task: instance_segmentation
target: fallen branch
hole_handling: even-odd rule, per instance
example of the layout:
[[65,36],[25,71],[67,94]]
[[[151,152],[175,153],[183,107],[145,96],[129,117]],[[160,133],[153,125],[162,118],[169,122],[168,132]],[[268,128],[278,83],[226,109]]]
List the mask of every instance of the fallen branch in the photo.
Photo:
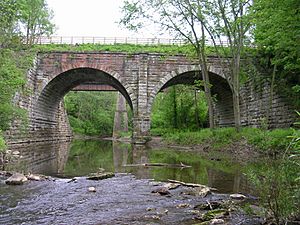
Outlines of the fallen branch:
[[204,187],[205,185],[191,183],[187,183],[180,181],[168,179],[168,182],[181,184],[181,185],[189,187]]
[[159,163],[146,163],[142,164],[130,164],[124,165],[122,166],[129,167],[141,166],[148,167],[168,167],[183,168],[190,168],[191,166],[183,164],[184,163],[179,164],[175,164]]

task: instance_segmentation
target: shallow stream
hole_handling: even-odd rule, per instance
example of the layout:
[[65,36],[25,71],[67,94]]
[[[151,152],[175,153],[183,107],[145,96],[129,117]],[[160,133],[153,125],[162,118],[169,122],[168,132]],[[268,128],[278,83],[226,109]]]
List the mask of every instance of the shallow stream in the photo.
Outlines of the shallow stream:
[[[151,190],[159,185],[159,181],[176,180],[186,182],[203,184],[218,189],[217,193],[209,197],[210,199],[227,198],[223,193],[241,193],[248,194],[252,192],[247,181],[243,175],[243,165],[214,156],[204,158],[200,153],[186,149],[149,149],[144,146],[135,146],[117,142],[94,140],[75,140],[71,142],[33,145],[18,149],[14,149],[15,153],[12,159],[14,163],[10,165],[5,169],[49,175],[58,178],[53,181],[30,182],[20,186],[9,186],[4,183],[5,177],[0,177],[0,224],[147,224],[196,224],[192,210],[196,204],[205,200],[190,196],[181,196],[183,190],[177,189],[171,192],[171,197],[154,195]],[[92,181],[84,179],[88,174],[102,169],[117,173],[114,178],[98,181]],[[148,167],[143,164],[155,163],[185,165],[192,166],[187,168],[171,167]],[[96,187],[96,192],[92,193],[87,191],[90,186]],[[183,209],[176,207],[182,203],[191,206]],[[76,182],[69,182],[72,177],[77,177]],[[235,224],[234,218],[230,224]]]

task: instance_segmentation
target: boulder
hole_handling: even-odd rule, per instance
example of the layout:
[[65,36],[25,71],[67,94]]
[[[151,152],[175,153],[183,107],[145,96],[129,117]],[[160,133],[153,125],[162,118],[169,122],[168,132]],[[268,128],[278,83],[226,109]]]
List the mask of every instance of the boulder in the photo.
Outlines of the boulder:
[[16,173],[14,174],[5,181],[6,184],[11,185],[21,185],[25,183],[28,179],[22,174],[18,173]]

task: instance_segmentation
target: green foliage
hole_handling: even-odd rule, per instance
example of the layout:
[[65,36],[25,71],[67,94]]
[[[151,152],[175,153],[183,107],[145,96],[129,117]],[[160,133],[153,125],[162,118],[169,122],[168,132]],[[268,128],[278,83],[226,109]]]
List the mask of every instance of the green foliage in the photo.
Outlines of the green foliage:
[[299,168],[292,164],[288,161],[280,159],[276,161],[272,160],[259,166],[257,165],[254,167],[249,169],[246,173],[254,185],[260,196],[261,201],[266,210],[266,215],[268,218],[271,213],[271,217],[275,220],[277,225],[281,224],[295,216],[299,215],[299,206],[300,199],[299,192],[299,181],[296,185],[295,180],[297,176],[297,172]]
[[[113,44],[78,44],[74,45],[64,44],[55,44],[33,45],[33,49],[40,52],[59,51],[70,51],[81,52],[98,51],[121,52],[125,52],[130,54],[141,53],[159,53],[167,55],[172,55],[183,54],[194,58],[195,56],[194,50],[190,44],[176,45],[152,45],[130,44],[115,43]],[[207,47],[207,54],[211,55],[215,55],[215,50],[211,47]],[[165,56],[160,59],[164,60]]]
[[259,0],[254,2],[253,11],[253,16],[255,27],[255,40],[258,47],[258,57],[264,70],[263,73],[270,74],[275,65],[277,69],[276,74],[275,85],[278,86],[277,91],[293,104],[294,107],[299,110],[300,108],[299,88],[300,82],[300,47],[299,43],[300,31],[300,12],[299,14],[300,2],[297,0],[288,0],[284,1],[278,0]]
[[2,131],[0,129],[0,152],[3,152],[6,148],[6,146],[4,138],[2,135]]
[[[54,25],[51,21],[53,15],[52,11],[48,8],[45,0],[0,0],[0,46],[6,48],[16,47],[20,47],[24,44],[23,40],[29,46],[34,43],[39,36],[44,35],[49,35],[53,33],[54,29]],[[22,40],[25,34],[26,39]]]
[[[291,140],[289,148],[287,150],[287,154],[286,156],[289,161],[293,164],[298,167],[300,166],[300,127],[300,123],[299,119],[297,123],[296,121],[294,125],[297,128],[293,129],[293,133],[289,138],[293,139]],[[296,180],[298,182],[300,182],[300,171],[298,171],[298,174]],[[299,117],[300,120],[300,114],[298,111],[297,114]],[[300,186],[300,183],[299,184]],[[299,197],[300,199],[300,196]]]
[[114,120],[114,115],[116,100],[116,92],[69,92],[65,97],[65,105],[69,118],[70,123],[73,130],[76,133],[87,135],[92,135],[103,136],[112,135]]
[[174,129],[157,129],[151,130],[151,134],[161,135],[167,142],[186,145],[203,144],[207,143],[212,145],[214,148],[219,149],[227,146],[239,140],[244,139],[250,144],[256,148],[263,153],[272,155],[275,154],[284,154],[285,150],[289,145],[290,141],[285,137],[293,135],[293,129],[286,129],[264,130],[259,129],[255,128],[244,128],[239,132],[232,128],[218,128],[213,130],[209,129],[202,129],[198,131],[194,131]]
[[284,67],[284,70],[300,70],[300,49],[299,45],[300,29],[300,12],[299,14],[300,2],[297,0],[287,0],[283,1],[279,0],[258,0],[254,2],[253,11],[254,22],[256,27],[255,32],[255,39],[258,47],[272,58],[272,64]]
[[12,46],[10,45],[16,46],[14,45],[20,42],[20,40],[18,37],[18,29],[17,31],[18,21],[19,17],[18,17],[20,6],[19,1],[13,0],[1,0],[0,3],[0,46],[3,47]]
[[26,64],[20,59],[23,57],[10,50],[0,50],[0,103],[1,101],[0,110],[0,129],[5,130],[9,128],[9,123],[14,119],[20,119],[24,117],[24,111],[18,107],[14,105],[12,101],[15,94],[25,83],[24,73],[25,73]]
[[160,127],[169,128],[194,129],[204,127],[207,119],[207,107],[203,92],[196,89],[193,86],[178,85],[171,87],[164,92],[158,94],[153,105],[152,110],[152,116],[151,114],[152,122],[151,126],[154,130]]
[[286,137],[292,134],[294,130],[290,129],[280,129],[268,130],[264,130],[249,128],[244,128],[242,131],[243,136],[247,139],[248,143],[255,146],[260,150],[264,152],[275,153],[283,153],[289,144],[289,140]]
[[55,26],[52,22],[51,24],[51,20],[53,16],[53,12],[48,8],[45,0],[19,0],[20,4],[20,21],[22,29],[26,36],[26,44],[30,46],[35,42],[37,38],[43,35],[49,35],[53,34]]

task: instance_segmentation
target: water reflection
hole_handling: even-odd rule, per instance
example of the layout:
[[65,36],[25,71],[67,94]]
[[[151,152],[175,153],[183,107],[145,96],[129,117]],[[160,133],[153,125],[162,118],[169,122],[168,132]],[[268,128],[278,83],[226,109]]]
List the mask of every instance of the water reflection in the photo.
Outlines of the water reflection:
[[[196,152],[171,149],[149,149],[142,145],[133,145],[116,142],[93,140],[73,140],[73,142],[54,143],[29,145],[24,148],[19,148],[20,153],[20,157],[16,159],[7,168],[24,172],[40,173],[48,175],[64,177],[84,176],[103,168],[108,171],[113,171],[117,173],[132,173],[138,178],[142,179],[151,178],[164,181],[172,179],[188,182],[205,184],[217,188],[220,192],[227,193],[235,193],[240,192],[249,193],[249,187],[247,181],[242,174],[240,165],[236,163],[206,159]],[[192,168],[156,167],[146,167],[141,164],[152,163],[182,164],[190,165]]]
[[11,154],[7,156],[10,163],[4,167],[5,170],[18,171],[25,173],[32,172],[30,173],[52,174],[56,174],[61,173],[65,170],[65,166],[67,162],[70,148],[71,142],[53,142],[49,143],[31,143],[24,146],[15,147],[12,153],[19,152],[19,154]]

